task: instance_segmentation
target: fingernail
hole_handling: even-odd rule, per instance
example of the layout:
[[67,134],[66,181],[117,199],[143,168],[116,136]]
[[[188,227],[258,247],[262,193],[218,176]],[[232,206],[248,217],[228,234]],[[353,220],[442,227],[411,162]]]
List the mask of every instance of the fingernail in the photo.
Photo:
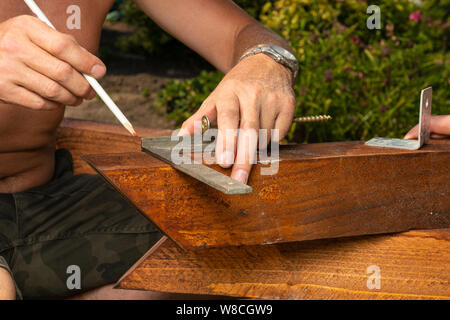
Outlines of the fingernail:
[[245,184],[247,183],[248,179],[248,173],[244,170],[240,169],[236,171],[236,172],[232,178]]
[[411,139],[411,137],[408,133],[407,135],[405,135],[404,139]]
[[106,67],[98,64],[94,65],[90,72],[93,77],[98,78],[99,78],[105,75],[106,71]]
[[234,160],[234,153],[229,151],[225,151],[221,154],[219,155],[218,160],[218,164],[226,165],[230,165],[233,164]]

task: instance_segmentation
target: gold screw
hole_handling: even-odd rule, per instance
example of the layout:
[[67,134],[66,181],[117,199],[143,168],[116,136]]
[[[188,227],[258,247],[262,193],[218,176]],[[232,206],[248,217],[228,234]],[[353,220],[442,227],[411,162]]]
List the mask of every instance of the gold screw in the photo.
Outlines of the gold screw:
[[[328,121],[332,119],[332,117],[328,115],[318,115],[314,116],[307,116],[296,118],[292,122],[301,123],[324,122]],[[202,118],[201,122],[202,128],[202,133],[206,133],[205,132],[210,129],[211,124],[209,119],[205,114]]]
[[292,122],[301,123],[320,122],[324,122],[328,121],[332,119],[332,117],[328,115],[318,115],[314,116],[307,116],[296,118]]

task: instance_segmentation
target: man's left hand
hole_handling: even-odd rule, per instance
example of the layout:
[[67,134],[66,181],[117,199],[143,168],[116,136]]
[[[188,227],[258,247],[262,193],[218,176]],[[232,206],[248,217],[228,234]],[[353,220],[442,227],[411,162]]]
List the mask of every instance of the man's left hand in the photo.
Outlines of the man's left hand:
[[[295,108],[295,98],[292,86],[292,75],[291,71],[264,54],[258,54],[244,59],[229,71],[217,87],[203,103],[197,112],[183,123],[180,135],[194,134],[194,122],[200,121],[205,114],[213,122],[217,121],[218,131],[216,150],[216,162],[224,168],[233,166],[231,177],[243,183],[247,183],[251,168],[255,160],[258,143],[259,129],[267,130],[267,140],[259,142],[260,146],[266,146],[271,139],[280,140],[287,134],[293,119]],[[278,135],[271,136],[271,129],[278,129]]]

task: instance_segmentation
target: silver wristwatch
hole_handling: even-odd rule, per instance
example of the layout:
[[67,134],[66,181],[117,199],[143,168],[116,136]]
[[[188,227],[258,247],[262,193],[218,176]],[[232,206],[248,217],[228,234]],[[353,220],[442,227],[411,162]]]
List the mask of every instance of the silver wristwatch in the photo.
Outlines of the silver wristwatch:
[[292,53],[285,49],[279,46],[275,45],[260,45],[251,49],[244,54],[239,60],[240,61],[249,56],[255,55],[261,53],[265,54],[292,71],[293,79],[293,84],[294,83],[298,73],[299,68],[299,64],[297,59]]

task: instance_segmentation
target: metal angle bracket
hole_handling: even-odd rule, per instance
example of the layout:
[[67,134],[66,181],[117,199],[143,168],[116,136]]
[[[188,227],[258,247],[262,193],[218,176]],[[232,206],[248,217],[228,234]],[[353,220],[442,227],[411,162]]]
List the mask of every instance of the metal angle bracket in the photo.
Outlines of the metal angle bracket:
[[365,143],[366,145],[378,147],[384,147],[404,149],[411,150],[417,150],[421,148],[424,144],[428,143],[430,136],[430,123],[431,119],[432,99],[432,87],[425,88],[421,92],[420,104],[419,121],[419,129],[418,140],[413,140],[390,138],[385,138],[379,137],[373,138]]
[[[202,136],[178,137],[174,136],[172,137],[142,138],[142,150],[159,159],[167,163],[176,169],[226,194],[247,194],[253,191],[252,187],[235,180],[196,161],[189,154],[194,153],[203,152],[207,146],[213,149],[215,142],[204,142]],[[179,156],[179,151],[189,150],[188,155],[184,155]],[[174,162],[173,155],[173,151],[177,156],[178,160]],[[181,157],[182,161],[179,161]]]

